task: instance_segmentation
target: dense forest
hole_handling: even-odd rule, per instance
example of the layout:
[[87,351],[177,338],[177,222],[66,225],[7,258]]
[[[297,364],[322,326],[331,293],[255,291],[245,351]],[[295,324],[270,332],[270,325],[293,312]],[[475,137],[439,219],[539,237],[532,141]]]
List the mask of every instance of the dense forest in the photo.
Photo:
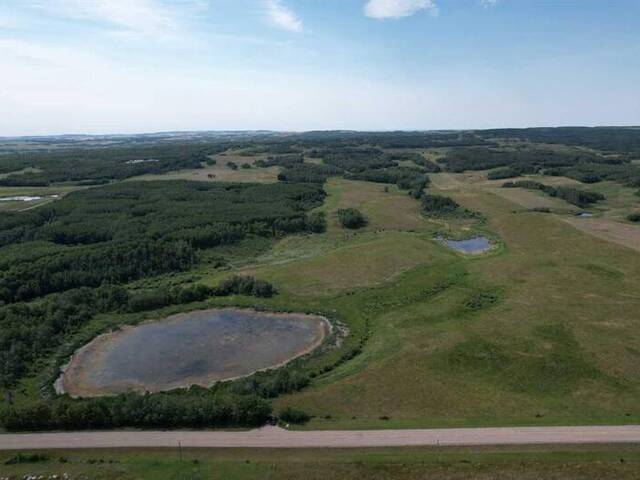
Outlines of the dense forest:
[[537,143],[566,145],[587,147],[593,149],[614,152],[635,152],[636,155],[640,155],[640,127],[562,127],[558,128],[537,128],[484,130],[473,132],[481,138],[490,139],[494,138],[507,139],[515,139]]
[[[224,144],[187,144],[174,143],[160,146],[78,149],[17,153],[0,156],[0,173],[10,174],[0,179],[0,186],[45,186],[59,182],[79,182],[86,185],[94,185],[144,174],[158,174],[181,169],[198,168],[213,154],[223,151],[228,147]],[[30,169],[24,172],[18,172],[25,169]]]
[[270,297],[276,292],[271,284],[248,277],[232,277],[213,289],[198,284],[170,289],[128,291],[126,284],[132,280],[189,269],[198,263],[201,251],[235,243],[252,236],[276,237],[295,232],[315,232],[324,230],[324,216],[308,212],[322,202],[325,193],[319,185],[278,183],[265,185],[162,181],[158,182],[124,182],[75,192],[57,202],[27,212],[5,213],[0,216],[1,234],[0,306],[0,385],[9,387],[28,373],[36,360],[53,352],[56,347],[99,313],[112,312],[136,312],[202,300],[208,297],[234,294]]
[[[7,303],[27,300],[81,286],[100,286],[103,282],[118,283],[168,272],[186,270],[197,262],[197,250],[235,243],[249,235],[273,237],[295,232],[321,230],[323,220],[306,212],[322,202],[324,191],[316,184],[296,184],[246,185],[176,181],[158,182],[127,182],[75,192],[61,200],[31,211],[3,214],[0,218],[0,246],[23,244],[21,248],[6,249],[7,260],[13,259],[0,274],[0,301]],[[30,255],[29,244],[33,242],[40,242]]]

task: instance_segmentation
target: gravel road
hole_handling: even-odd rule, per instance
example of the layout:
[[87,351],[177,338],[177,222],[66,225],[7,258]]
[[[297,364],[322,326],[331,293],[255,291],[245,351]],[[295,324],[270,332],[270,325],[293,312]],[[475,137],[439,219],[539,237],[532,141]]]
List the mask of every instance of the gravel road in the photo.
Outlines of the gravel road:
[[459,446],[488,445],[619,443],[640,443],[640,425],[626,426],[531,427],[426,429],[344,431],[291,431],[271,426],[249,431],[232,432],[224,431],[125,431],[0,434],[0,450],[30,449],[140,447],[175,447],[179,443],[184,447],[235,448],[345,448],[455,445]]

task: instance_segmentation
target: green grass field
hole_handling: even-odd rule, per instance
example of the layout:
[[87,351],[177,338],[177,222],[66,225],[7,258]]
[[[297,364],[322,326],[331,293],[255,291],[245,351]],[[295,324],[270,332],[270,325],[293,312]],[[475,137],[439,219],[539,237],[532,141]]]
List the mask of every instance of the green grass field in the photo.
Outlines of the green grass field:
[[38,452],[48,458],[40,462],[6,465],[16,455],[12,452],[0,452],[0,478],[22,478],[26,475],[63,478],[64,473],[71,479],[122,480],[166,479],[170,480],[193,479],[247,480],[252,479],[334,479],[338,480],[373,479],[403,479],[410,480],[433,478],[446,480],[481,479],[536,480],[540,478],[570,480],[599,478],[617,480],[636,479],[640,464],[640,449],[636,446],[581,446],[580,447],[456,448],[449,447],[433,448],[318,450],[237,450],[185,449],[181,454],[178,448],[171,450],[112,450],[58,451]]
[[[274,281],[291,301],[322,297],[319,305],[331,306],[348,319],[357,313],[369,319],[370,337],[363,354],[317,381],[310,389],[276,400],[277,406],[293,405],[316,415],[306,428],[371,428],[457,425],[599,423],[630,423],[639,421],[638,402],[640,342],[635,333],[639,301],[634,280],[640,271],[640,259],[634,251],[581,232],[563,221],[563,215],[532,213],[496,194],[472,175],[443,174],[442,180],[435,174],[434,185],[467,207],[482,212],[488,220],[481,226],[462,225],[456,222],[424,222],[412,232],[393,232],[398,203],[368,201],[368,186],[359,197],[357,186],[342,181],[329,185],[328,213],[339,206],[359,205],[385,233],[370,240],[371,231],[353,234],[336,246],[334,235],[346,235],[331,229],[325,236],[331,247],[315,246],[316,255],[254,269],[259,275]],[[447,229],[463,234],[480,227],[494,233],[505,244],[497,253],[467,259],[450,252],[430,238],[435,232]],[[469,309],[474,298],[490,298],[489,304]],[[420,292],[432,289],[438,293],[421,297]],[[343,188],[349,191],[350,202],[344,202]]]

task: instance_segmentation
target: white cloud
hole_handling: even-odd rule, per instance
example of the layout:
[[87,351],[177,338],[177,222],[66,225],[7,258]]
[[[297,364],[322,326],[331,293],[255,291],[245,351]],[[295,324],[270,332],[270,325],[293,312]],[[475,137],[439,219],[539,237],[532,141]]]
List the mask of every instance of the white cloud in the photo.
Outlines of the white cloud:
[[60,17],[106,24],[118,34],[151,37],[159,39],[171,37],[179,29],[178,12],[172,10],[157,0],[35,0],[32,4],[50,15]]
[[420,11],[425,10],[429,11],[434,16],[438,15],[438,8],[434,0],[368,0],[364,8],[365,14],[368,17],[377,19],[398,18],[410,16]]
[[499,0],[480,0],[481,5],[486,8],[493,7],[497,5],[498,1]]
[[22,25],[23,19],[13,11],[4,7],[0,6],[0,29],[13,29],[17,28]]
[[281,0],[265,0],[264,5],[265,3],[267,17],[268,21],[274,26],[291,32],[298,33],[303,32],[303,21],[289,8],[283,4]]

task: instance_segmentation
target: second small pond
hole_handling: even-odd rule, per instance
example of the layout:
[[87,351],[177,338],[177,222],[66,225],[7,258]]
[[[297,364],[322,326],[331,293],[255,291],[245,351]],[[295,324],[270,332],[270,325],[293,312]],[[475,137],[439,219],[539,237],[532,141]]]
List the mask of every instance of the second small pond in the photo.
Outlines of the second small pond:
[[463,240],[452,240],[444,238],[438,239],[450,248],[463,253],[472,254],[481,254],[491,249],[492,245],[489,239],[483,236],[478,236]]

